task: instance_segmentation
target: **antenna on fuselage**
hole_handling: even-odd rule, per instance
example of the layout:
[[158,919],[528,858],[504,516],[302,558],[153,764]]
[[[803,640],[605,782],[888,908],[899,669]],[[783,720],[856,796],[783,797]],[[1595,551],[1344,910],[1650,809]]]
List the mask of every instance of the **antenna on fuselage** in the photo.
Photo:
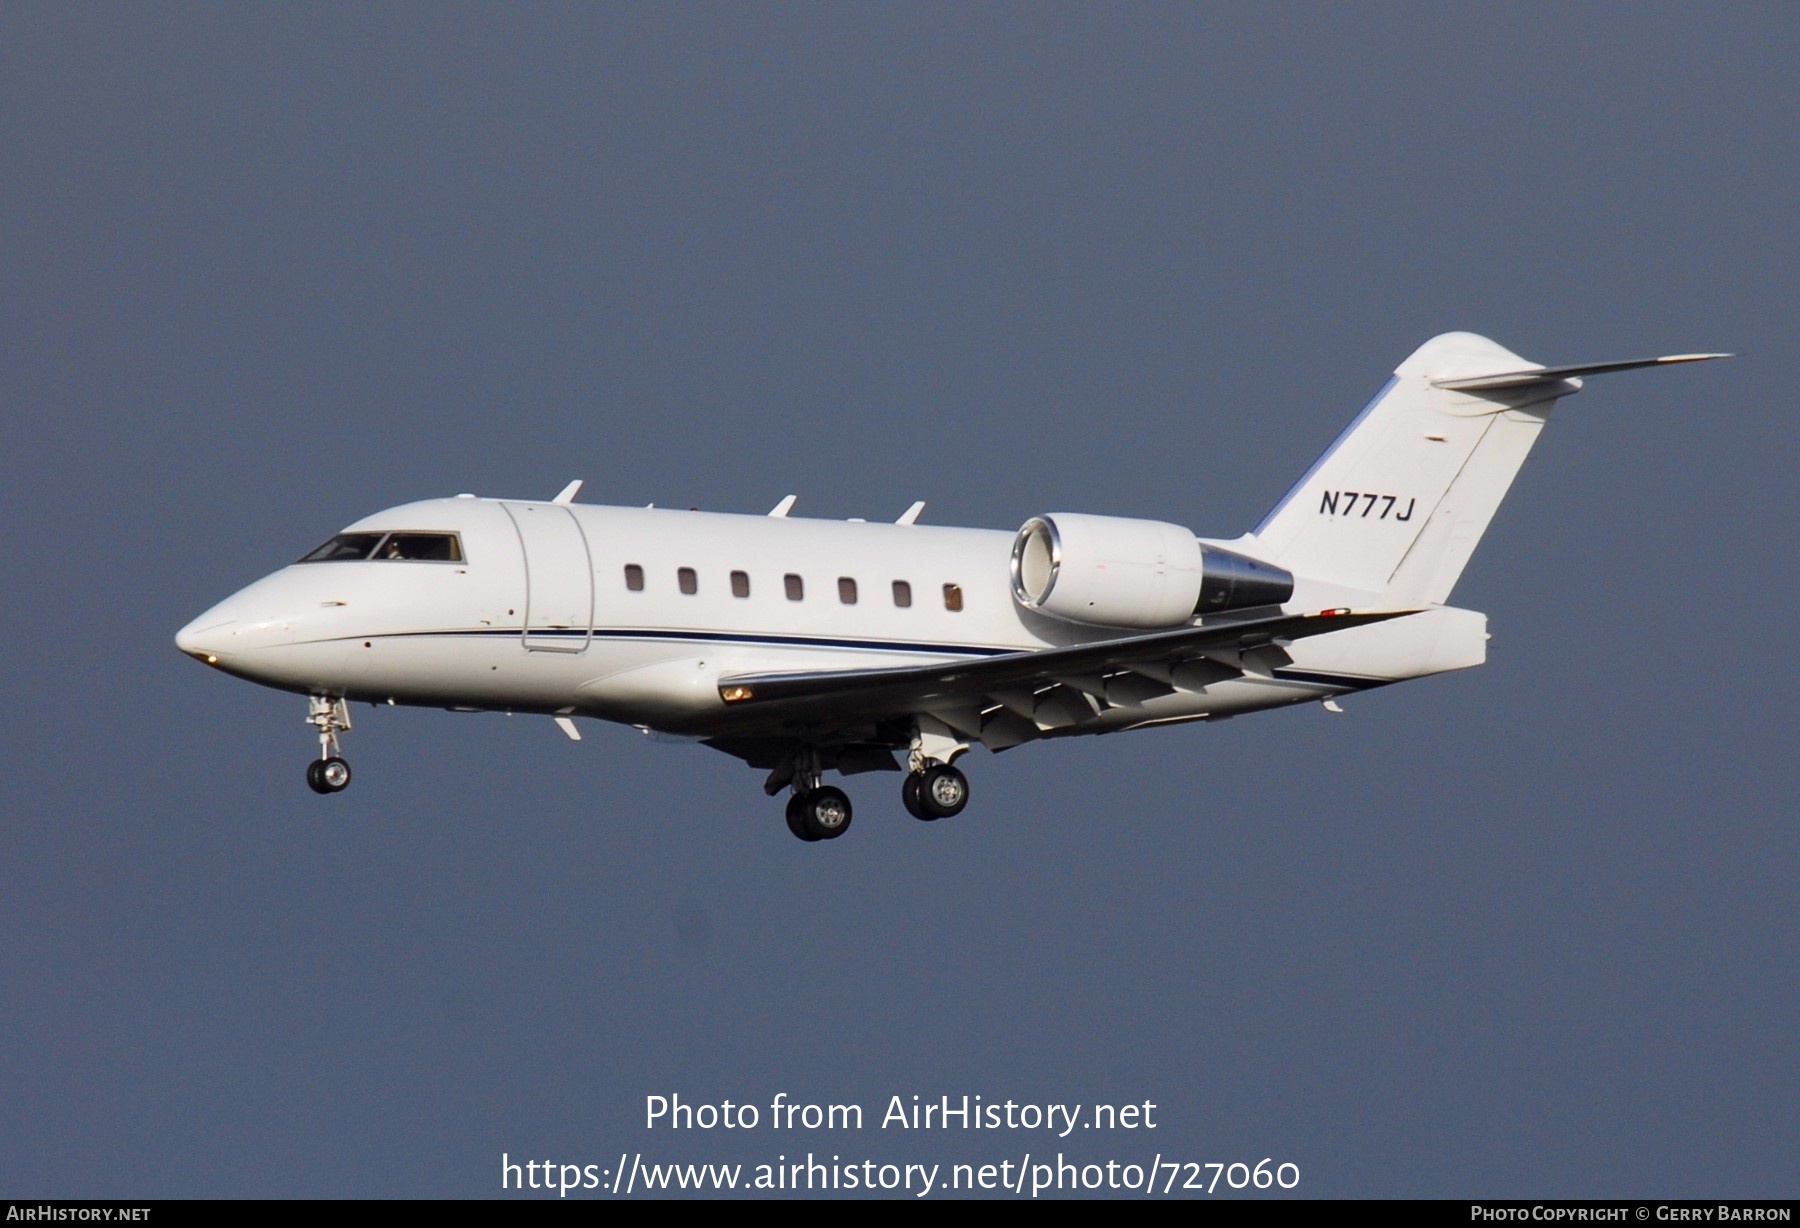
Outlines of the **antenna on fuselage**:
[[583,479],[577,479],[570,482],[550,501],[555,504],[571,504],[583,485]]
[[926,506],[925,501],[915,501],[894,523],[901,525],[911,525],[915,523]]
[[797,494],[788,494],[766,515],[773,518],[786,518],[797,501]]

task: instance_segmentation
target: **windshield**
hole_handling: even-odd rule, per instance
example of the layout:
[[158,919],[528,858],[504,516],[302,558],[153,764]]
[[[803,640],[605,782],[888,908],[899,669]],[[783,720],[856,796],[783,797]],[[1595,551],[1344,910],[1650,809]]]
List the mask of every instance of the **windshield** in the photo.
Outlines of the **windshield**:
[[299,559],[300,563],[373,560],[380,561],[423,561],[464,562],[459,539],[455,533],[409,532],[363,532],[339,534]]
[[368,558],[383,535],[379,533],[349,533],[339,534],[297,560],[301,563],[360,560]]
[[437,561],[461,562],[462,556],[457,537],[451,533],[394,532],[375,551],[375,557],[379,560]]

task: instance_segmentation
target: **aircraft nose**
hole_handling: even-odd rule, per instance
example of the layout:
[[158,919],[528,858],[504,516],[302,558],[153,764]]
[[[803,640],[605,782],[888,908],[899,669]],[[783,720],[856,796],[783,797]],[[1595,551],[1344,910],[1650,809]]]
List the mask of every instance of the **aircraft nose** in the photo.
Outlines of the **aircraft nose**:
[[179,650],[207,664],[217,664],[223,648],[238,620],[230,611],[215,607],[180,629],[175,636],[175,643]]

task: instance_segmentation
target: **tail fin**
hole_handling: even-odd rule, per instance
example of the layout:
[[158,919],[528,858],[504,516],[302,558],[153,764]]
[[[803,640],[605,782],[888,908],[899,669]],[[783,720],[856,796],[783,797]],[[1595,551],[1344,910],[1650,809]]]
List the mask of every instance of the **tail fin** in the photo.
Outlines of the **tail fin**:
[[1386,599],[1410,604],[1442,604],[1448,597],[1559,398],[1581,390],[1583,375],[1726,356],[1709,354],[1554,368],[1533,364],[1492,341],[1470,333],[1447,333],[1425,343],[1397,368],[1393,377],[1254,531],[1258,555],[1298,575],[1383,595]]

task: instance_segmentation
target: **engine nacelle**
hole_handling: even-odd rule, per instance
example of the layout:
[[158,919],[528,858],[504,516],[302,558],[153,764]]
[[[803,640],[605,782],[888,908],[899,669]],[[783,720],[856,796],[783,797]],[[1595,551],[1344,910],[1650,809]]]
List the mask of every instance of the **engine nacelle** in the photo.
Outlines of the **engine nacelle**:
[[1080,514],[1060,513],[1033,518],[1022,527],[1012,549],[1011,572],[1014,596],[1021,606],[1056,618],[1094,625],[1148,629],[1181,627],[1199,615],[1285,602],[1293,592],[1293,576],[1284,570],[1226,550],[1202,545],[1187,528],[1162,522]]

